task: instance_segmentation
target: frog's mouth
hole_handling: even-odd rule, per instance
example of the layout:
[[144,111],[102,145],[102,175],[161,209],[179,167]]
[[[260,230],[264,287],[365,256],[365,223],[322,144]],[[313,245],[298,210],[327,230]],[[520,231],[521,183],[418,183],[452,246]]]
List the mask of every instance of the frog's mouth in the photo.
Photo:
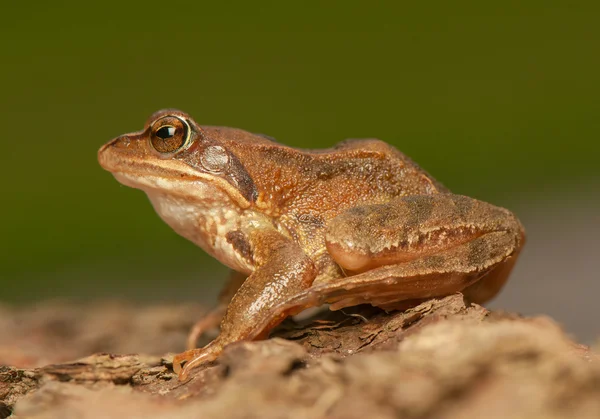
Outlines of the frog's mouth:
[[171,195],[198,201],[222,201],[227,196],[215,182],[207,181],[203,179],[185,179],[174,177],[167,177],[147,174],[141,175],[132,172],[117,171],[113,172],[113,175],[117,181],[126,186],[141,190],[145,192],[149,195],[158,193]]
[[148,155],[141,156],[111,147],[111,142],[101,148],[98,153],[99,164],[106,170],[111,172],[120,183],[133,188],[142,190],[148,194],[160,192],[166,194],[170,194],[191,200],[209,202],[221,202],[227,196],[243,209],[249,206],[248,201],[230,184],[226,180],[212,174],[198,171],[181,161],[170,159],[161,159]]

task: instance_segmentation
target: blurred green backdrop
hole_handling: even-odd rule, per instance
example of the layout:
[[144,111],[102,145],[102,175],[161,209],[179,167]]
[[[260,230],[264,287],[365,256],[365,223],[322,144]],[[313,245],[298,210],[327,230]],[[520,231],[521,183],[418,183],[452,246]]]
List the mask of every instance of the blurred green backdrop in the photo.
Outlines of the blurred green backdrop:
[[[273,136],[282,142],[299,147],[327,147],[347,137],[378,137],[396,145],[453,190],[515,209],[526,222],[543,221],[529,233],[546,232],[575,217],[597,197],[600,183],[599,155],[600,111],[600,9],[597,2],[399,2],[395,1],[261,2],[185,2],[148,0],[136,3],[107,1],[97,5],[71,1],[32,4],[12,2],[3,6],[0,118],[3,136],[0,274],[1,301],[27,301],[51,297],[98,297],[208,299],[217,292],[214,279],[226,271],[193,246],[171,232],[154,213],[144,194],[119,185],[95,160],[98,147],[121,133],[140,129],[150,113],[165,107],[180,107],[202,124],[233,126]],[[560,245],[555,257],[542,252],[531,266],[570,262]],[[583,225],[587,231],[599,226],[596,210]],[[578,292],[589,293],[590,276]],[[574,240],[586,252],[593,245]]]

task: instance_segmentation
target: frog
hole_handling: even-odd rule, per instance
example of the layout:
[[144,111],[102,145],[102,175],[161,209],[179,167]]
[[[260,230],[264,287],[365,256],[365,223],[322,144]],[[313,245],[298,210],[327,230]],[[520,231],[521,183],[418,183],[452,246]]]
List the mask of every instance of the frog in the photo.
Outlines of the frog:
[[[287,146],[270,137],[234,128],[200,125],[189,115],[177,109],[165,109],[152,114],[141,131],[121,135],[102,146],[98,153],[99,163],[122,184],[145,192],[156,212],[173,230],[231,269],[231,274],[214,309],[196,323],[188,337],[188,350],[173,357],[173,370],[184,381],[194,369],[217,361],[226,346],[239,342],[263,339],[284,320],[312,307],[328,306],[331,311],[367,304],[387,311],[402,310],[428,300],[461,292],[468,301],[481,304],[493,298],[503,288],[526,240],[523,226],[511,211],[467,196],[454,194],[394,146],[377,139],[347,139],[328,149],[300,149]],[[197,349],[196,340],[207,331],[221,327],[217,338]]]

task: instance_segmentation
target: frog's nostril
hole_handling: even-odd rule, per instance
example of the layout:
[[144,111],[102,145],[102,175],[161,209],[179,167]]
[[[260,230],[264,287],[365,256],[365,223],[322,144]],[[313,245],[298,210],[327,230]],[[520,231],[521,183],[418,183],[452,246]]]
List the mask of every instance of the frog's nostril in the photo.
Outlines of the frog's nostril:
[[125,136],[121,136],[112,140],[105,144],[99,149],[98,153],[98,157],[101,162],[109,160],[109,155],[113,149],[118,148],[123,148],[129,146],[130,140]]
[[101,147],[98,152],[100,156],[103,152],[104,152],[110,147],[113,145],[114,141],[114,140],[110,142],[105,144],[102,146]]
[[109,142],[106,146],[107,148],[111,147],[112,148],[127,148],[131,145],[131,140],[129,136],[125,135],[118,137]]

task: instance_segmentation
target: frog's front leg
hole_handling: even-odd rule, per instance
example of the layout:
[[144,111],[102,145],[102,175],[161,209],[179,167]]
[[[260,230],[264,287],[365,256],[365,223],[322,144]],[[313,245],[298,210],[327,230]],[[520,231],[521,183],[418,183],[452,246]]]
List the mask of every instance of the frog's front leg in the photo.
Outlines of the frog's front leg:
[[[278,311],[274,314],[283,301],[308,289],[316,277],[316,269],[313,263],[297,244],[272,229],[254,228],[244,232],[250,246],[256,266],[255,271],[244,281],[231,300],[221,323],[220,336],[203,348],[189,350],[176,356],[173,361],[174,370],[179,373],[180,378],[184,379],[193,367],[216,359],[226,345],[237,341],[259,339],[267,336],[268,332],[290,314],[294,314],[299,310],[296,306],[286,312]],[[181,368],[182,361],[186,364]]]
[[[312,298],[333,303],[332,309],[364,303],[368,303],[389,309],[406,300],[417,300],[462,291],[477,302],[482,302],[492,297],[503,285],[524,241],[524,233],[521,225],[514,215],[507,210],[468,197],[450,194],[436,194],[398,198],[386,204],[361,206],[347,210],[331,221],[326,237],[328,251],[337,263],[345,269],[350,276],[344,280],[311,289]],[[295,300],[310,299],[308,294]]]
[[209,330],[218,327],[222,320],[226,312],[227,307],[230,302],[247,277],[247,275],[231,270],[229,278],[225,286],[219,294],[217,306],[212,309],[196,322],[190,332],[187,339],[187,349],[191,349],[196,348],[196,343],[200,336]]

